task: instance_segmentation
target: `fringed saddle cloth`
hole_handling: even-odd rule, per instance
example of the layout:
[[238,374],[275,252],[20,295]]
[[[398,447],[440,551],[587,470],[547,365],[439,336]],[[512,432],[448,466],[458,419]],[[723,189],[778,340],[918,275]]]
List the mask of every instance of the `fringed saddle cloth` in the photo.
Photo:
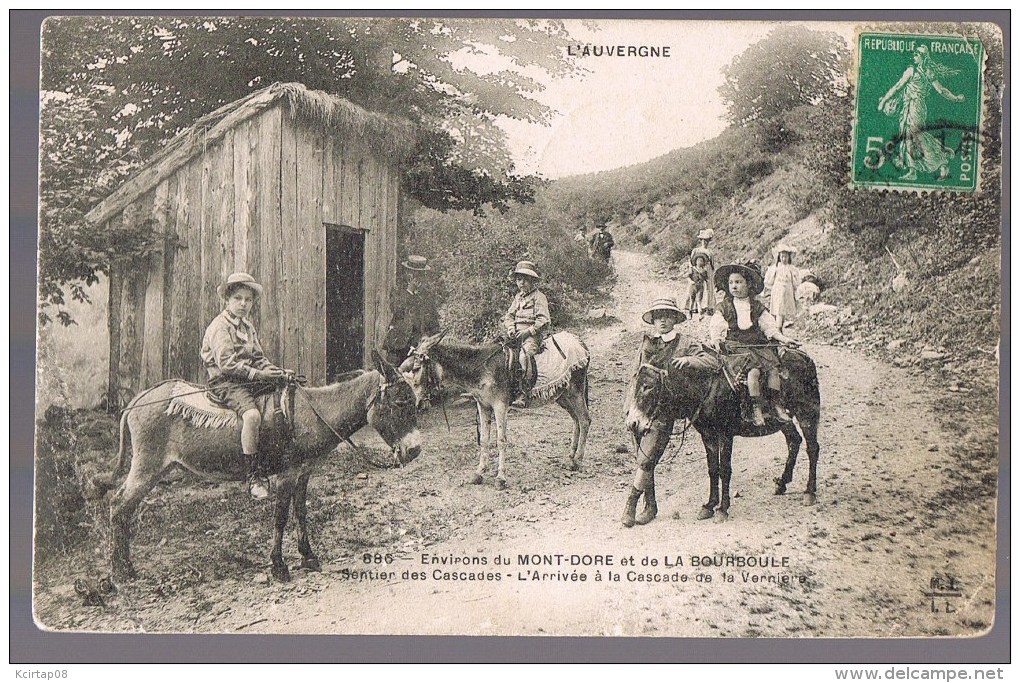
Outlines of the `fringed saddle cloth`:
[[[165,413],[171,416],[178,416],[198,428],[236,430],[240,425],[240,418],[236,412],[213,400],[203,387],[181,380],[172,383],[170,401]],[[263,418],[263,426],[260,432],[260,452],[269,449],[278,449],[289,444],[293,437],[294,417],[294,384],[256,397],[255,402]]]
[[545,339],[543,349],[536,357],[537,377],[531,396],[538,398],[551,398],[569,383],[571,374],[574,370],[588,366],[590,359],[590,353],[582,341],[571,332],[559,332]]

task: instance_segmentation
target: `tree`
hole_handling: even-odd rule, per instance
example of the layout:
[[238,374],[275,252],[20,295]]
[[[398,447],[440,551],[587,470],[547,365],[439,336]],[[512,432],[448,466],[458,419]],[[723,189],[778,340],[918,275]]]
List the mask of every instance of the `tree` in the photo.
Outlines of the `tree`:
[[844,41],[838,34],[814,31],[793,25],[783,25],[773,30],[766,38],[751,46],[735,58],[732,63],[723,69],[725,80],[719,91],[728,109],[727,118],[734,125],[744,126],[756,122],[775,121],[785,113],[801,105],[814,105],[833,97],[845,97],[847,86],[843,79],[844,65],[849,53]]
[[533,180],[516,176],[497,119],[507,117],[533,122],[547,121],[553,112],[533,98],[544,86],[523,72],[540,72],[546,79],[567,76],[576,68],[565,56],[569,37],[561,22],[520,20],[362,19],[247,17],[64,17],[47,20],[42,33],[42,123],[40,259],[40,320],[47,322],[46,305],[56,305],[59,314],[67,286],[76,298],[88,299],[83,286],[93,283],[114,255],[148,248],[139,235],[100,235],[84,224],[84,215],[168,140],[204,114],[275,82],[293,81],[346,98],[370,110],[411,119],[421,132],[415,153],[405,169],[404,189],[425,205],[442,210],[464,207],[480,213],[486,205],[504,212],[510,203],[533,200]]

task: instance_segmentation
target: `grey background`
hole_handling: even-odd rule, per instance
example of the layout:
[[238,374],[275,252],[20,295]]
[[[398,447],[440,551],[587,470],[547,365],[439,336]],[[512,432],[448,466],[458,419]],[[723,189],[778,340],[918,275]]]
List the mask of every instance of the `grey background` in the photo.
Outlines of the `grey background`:
[[[472,662],[811,663],[1005,663],[1010,661],[1010,424],[1010,335],[1009,260],[1004,256],[1002,266],[999,475],[996,621],[988,635],[970,639],[750,639],[462,637],[66,634],[42,631],[34,625],[31,608],[32,521],[37,229],[39,34],[45,16],[76,14],[138,14],[273,15],[281,12],[228,11],[186,12],[157,11],[103,12],[10,10],[10,15],[11,325],[10,594],[10,663],[174,663],[287,662],[318,663],[347,662]],[[670,19],[876,21],[985,21],[998,24],[1004,36],[1004,56],[1002,254],[1009,254],[1010,178],[1010,50],[1009,11],[744,11],[734,12],[503,12],[502,16]],[[478,17],[486,14],[437,10],[427,13],[447,17]],[[357,14],[377,16],[419,14],[424,12],[370,11]],[[306,16],[339,16],[344,13],[300,12]]]

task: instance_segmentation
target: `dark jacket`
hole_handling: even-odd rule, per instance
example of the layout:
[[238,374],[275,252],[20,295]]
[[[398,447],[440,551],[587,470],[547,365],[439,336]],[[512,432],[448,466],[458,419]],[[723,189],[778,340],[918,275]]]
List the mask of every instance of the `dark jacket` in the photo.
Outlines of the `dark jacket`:
[[390,324],[383,342],[383,349],[394,356],[401,358],[406,357],[411,347],[418,345],[423,336],[434,335],[440,331],[440,317],[434,298],[420,291],[412,293],[404,288],[393,292],[390,298]]

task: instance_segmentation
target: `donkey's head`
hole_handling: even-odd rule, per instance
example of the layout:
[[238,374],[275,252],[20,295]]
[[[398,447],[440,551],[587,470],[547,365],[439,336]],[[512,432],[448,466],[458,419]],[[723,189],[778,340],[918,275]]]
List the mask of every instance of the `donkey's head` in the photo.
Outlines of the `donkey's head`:
[[445,330],[434,335],[423,337],[420,343],[411,352],[399,367],[400,373],[408,382],[413,389],[418,403],[424,405],[437,393],[442,379],[442,369],[429,355],[431,351],[445,335]]
[[642,362],[631,385],[631,392],[628,398],[628,410],[626,420],[627,428],[639,438],[651,430],[655,421],[660,418],[665,398],[665,379],[668,371],[647,363]]
[[370,403],[367,418],[368,424],[379,433],[388,444],[394,448],[394,455],[400,464],[405,464],[414,460],[420,453],[423,439],[417,427],[416,397],[411,385],[395,367],[382,358],[378,352],[373,349],[372,357],[376,367],[381,376],[379,386]]

